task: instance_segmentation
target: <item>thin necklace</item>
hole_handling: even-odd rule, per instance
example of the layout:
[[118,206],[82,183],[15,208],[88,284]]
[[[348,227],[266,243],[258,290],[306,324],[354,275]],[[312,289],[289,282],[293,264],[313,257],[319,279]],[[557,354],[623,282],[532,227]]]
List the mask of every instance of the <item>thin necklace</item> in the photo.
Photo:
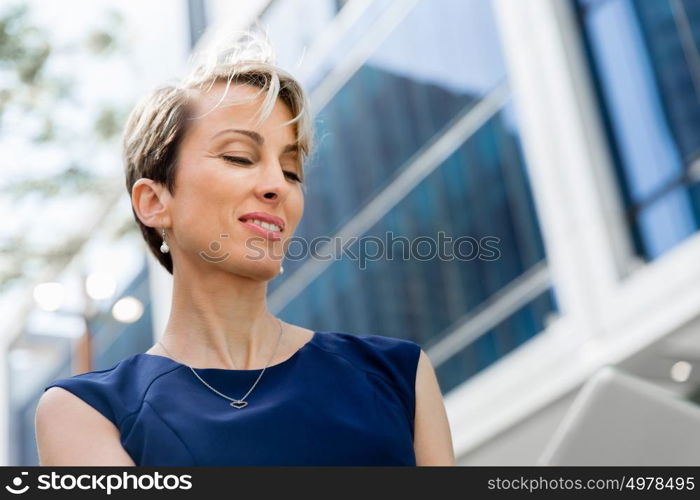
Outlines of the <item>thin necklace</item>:
[[[281,320],[277,317],[280,327],[280,331],[277,343],[272,355],[254,383],[247,393],[241,399],[235,399],[223,394],[212,387],[198,375],[194,369],[190,366],[179,363],[188,367],[199,380],[212,391],[226,399],[232,401],[228,404],[234,408],[241,409],[248,405],[248,403],[245,399],[253,390],[262,376],[265,370],[269,365],[270,361],[273,359],[279,345],[283,333]],[[160,341],[156,342],[174,359],[175,359]]]

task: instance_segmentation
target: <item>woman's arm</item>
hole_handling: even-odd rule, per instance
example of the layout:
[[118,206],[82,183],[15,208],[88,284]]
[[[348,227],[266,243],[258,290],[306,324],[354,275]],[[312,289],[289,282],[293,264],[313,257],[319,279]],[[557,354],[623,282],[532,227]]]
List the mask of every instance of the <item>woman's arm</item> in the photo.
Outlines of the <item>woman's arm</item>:
[[35,416],[35,428],[40,466],[136,466],[121,444],[118,429],[108,419],[77,396],[60,387],[51,387],[40,397]]
[[414,446],[417,466],[453,466],[455,461],[450,428],[440,388],[432,364],[425,352],[421,349],[416,376],[416,401],[414,429]]

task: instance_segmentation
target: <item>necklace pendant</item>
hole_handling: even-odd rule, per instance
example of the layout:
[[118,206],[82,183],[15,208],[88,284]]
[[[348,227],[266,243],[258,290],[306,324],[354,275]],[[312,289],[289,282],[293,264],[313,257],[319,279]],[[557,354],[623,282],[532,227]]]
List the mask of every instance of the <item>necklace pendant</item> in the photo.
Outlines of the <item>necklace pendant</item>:
[[240,409],[246,406],[247,406],[248,403],[246,401],[240,400],[235,400],[230,403],[230,406]]

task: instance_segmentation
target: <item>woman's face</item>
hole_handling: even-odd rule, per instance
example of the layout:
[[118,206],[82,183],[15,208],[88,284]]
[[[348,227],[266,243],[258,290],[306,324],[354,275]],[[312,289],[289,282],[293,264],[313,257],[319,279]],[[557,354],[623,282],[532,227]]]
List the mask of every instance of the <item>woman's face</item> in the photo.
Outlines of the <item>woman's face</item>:
[[[168,205],[171,221],[170,244],[176,269],[179,260],[184,259],[195,268],[223,270],[258,280],[269,280],[276,276],[287,245],[303,214],[304,196],[297,176],[301,177],[294,124],[281,125],[294,118],[287,106],[278,99],[270,116],[258,128],[253,125],[264,96],[264,92],[254,101],[231,105],[233,101],[253,96],[260,89],[244,84],[231,84],[224,99],[213,111],[209,112],[225,92],[225,83],[215,85],[193,105],[193,120],[180,145],[174,195]],[[274,218],[281,224],[281,230],[260,227],[266,216]],[[260,215],[246,215],[255,212]]]

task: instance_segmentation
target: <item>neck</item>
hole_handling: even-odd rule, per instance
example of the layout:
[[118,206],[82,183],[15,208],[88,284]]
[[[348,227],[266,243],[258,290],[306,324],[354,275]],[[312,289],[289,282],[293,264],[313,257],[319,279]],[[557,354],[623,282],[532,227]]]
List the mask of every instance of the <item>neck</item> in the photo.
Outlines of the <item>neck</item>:
[[173,292],[170,315],[163,335],[160,340],[179,361],[190,366],[201,367],[217,367],[229,369],[250,369],[264,367],[269,361],[278,342],[280,331],[280,322],[268,312],[266,302],[267,282],[252,279],[230,273],[197,273],[197,278],[193,279],[185,273],[175,272],[173,276]]

